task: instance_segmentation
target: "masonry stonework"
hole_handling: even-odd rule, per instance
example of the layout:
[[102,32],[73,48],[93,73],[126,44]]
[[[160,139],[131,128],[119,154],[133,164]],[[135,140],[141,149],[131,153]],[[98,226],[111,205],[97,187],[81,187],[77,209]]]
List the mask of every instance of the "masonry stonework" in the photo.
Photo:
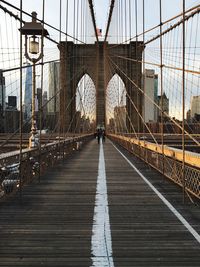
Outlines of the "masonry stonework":
[[[141,119],[137,112],[142,112],[142,93],[137,89],[137,85],[141,89],[142,66],[141,66],[143,46],[142,42],[130,42],[130,44],[122,44],[118,45],[101,42],[93,44],[75,44],[72,42],[61,42],[59,46],[60,52],[60,101],[61,125],[61,130],[65,132],[69,131],[73,132],[76,124],[75,120],[76,106],[76,90],[79,82],[84,75],[88,74],[94,83],[96,90],[96,125],[101,126],[106,125],[106,89],[109,82],[114,75],[118,74],[124,82],[127,92],[127,99],[126,103],[127,113],[127,130],[132,132],[141,130]],[[130,58],[134,61],[129,61],[124,58]]]

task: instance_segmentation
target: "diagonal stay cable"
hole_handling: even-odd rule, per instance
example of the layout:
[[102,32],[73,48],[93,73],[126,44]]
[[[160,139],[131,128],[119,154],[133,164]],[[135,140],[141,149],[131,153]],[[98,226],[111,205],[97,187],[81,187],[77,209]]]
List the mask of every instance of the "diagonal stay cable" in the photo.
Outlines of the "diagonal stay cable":
[[91,13],[92,20],[95,34],[97,42],[98,44],[99,41],[97,31],[96,25],[96,21],[94,11],[93,0],[88,0],[89,5]]
[[112,17],[114,7],[115,3],[115,0],[111,0],[110,9],[108,19],[106,30],[106,32],[104,42],[106,42],[108,35],[109,30]]
[[[161,107],[146,94],[144,92],[130,77],[128,77],[126,73],[122,70],[121,69],[110,57],[111,62],[115,65],[115,66],[129,81],[144,95],[145,95],[146,98],[152,103],[167,117],[180,129],[182,130],[182,127],[172,118],[164,111],[162,111]],[[186,135],[190,137],[199,147],[200,145],[200,144],[190,133],[185,130]]]
[[[126,115],[128,118],[128,120],[135,135],[138,140],[138,135],[133,124],[127,111],[127,108],[126,111]],[[112,74],[114,69],[113,64],[112,66],[110,61],[109,60],[108,65],[110,74]],[[121,117],[120,120],[120,126],[122,127]],[[128,129],[126,124],[126,129],[128,133]],[[126,91],[126,89],[124,86],[124,91]],[[122,94],[121,98],[123,96]]]
[[[142,35],[150,32],[160,27],[160,24],[158,24],[151,28],[137,35],[137,37],[143,36]],[[122,44],[126,44],[124,43],[130,42],[136,38],[136,36],[134,36],[118,44],[114,45],[108,48],[110,49],[114,48]],[[196,10],[193,12],[197,13],[195,12],[199,13],[200,4],[197,5],[185,11],[185,15],[186,14],[194,10]],[[163,26],[168,23],[182,16],[183,14],[181,13],[163,22],[162,23]],[[159,35],[155,37],[152,37],[157,39],[161,36]],[[174,27],[170,27],[169,30],[172,30],[173,28]],[[147,40],[148,44],[152,39],[148,41]],[[194,16],[194,14],[190,13],[193,14],[190,16]],[[189,16],[188,14],[187,18]]]
[[[7,144],[8,141],[12,139],[12,137],[13,137],[19,132],[19,128],[13,133],[12,134],[12,135],[7,138],[1,145],[0,143],[0,148]],[[42,104],[42,109],[46,106],[47,106],[48,103],[58,95],[59,95],[61,90],[62,90],[62,88],[60,89],[50,98],[49,98],[48,102],[47,100],[43,106]],[[32,119],[32,115],[24,124],[24,126],[28,125],[28,124]],[[69,83],[74,79],[75,75],[73,75],[73,76],[68,83]],[[82,70],[81,68],[80,72],[80,74]],[[40,108],[39,111],[40,113]],[[78,75],[77,73],[76,75]]]
[[[184,69],[176,67],[163,64],[161,65],[156,63],[150,62],[139,60],[135,60],[135,59],[122,56],[112,56],[110,57],[115,57],[126,60],[134,62],[145,63],[145,64],[159,67],[163,67],[169,69],[177,70],[181,71]],[[197,71],[189,69],[185,69],[185,72],[188,73],[199,75],[200,73],[200,71]]]
[[[83,44],[85,44],[84,42],[78,39],[67,33],[63,31],[61,31],[57,28],[48,23],[41,20],[37,18],[38,21],[51,28],[71,38]],[[17,7],[11,4],[4,0],[2,0],[0,1],[18,11],[20,11],[20,8]],[[32,18],[32,15],[27,12],[23,10],[22,9],[22,13]]]

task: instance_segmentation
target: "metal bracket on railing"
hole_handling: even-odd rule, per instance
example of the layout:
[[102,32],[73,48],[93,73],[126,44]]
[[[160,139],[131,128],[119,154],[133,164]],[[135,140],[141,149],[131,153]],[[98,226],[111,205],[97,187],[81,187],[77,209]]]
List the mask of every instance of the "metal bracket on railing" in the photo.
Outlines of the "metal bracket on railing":
[[14,164],[5,166],[0,169],[1,175],[1,188],[0,195],[3,196],[4,194],[8,194],[13,192],[15,189],[19,187],[20,181],[19,172],[19,168],[20,164],[18,163]]

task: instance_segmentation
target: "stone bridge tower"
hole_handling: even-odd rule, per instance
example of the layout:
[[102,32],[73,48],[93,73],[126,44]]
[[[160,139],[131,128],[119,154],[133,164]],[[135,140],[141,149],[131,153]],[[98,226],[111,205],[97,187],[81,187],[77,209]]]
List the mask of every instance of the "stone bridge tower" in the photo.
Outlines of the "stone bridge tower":
[[[140,131],[141,123],[140,119],[137,113],[142,111],[142,95],[136,88],[135,83],[141,88],[141,65],[143,46],[142,42],[137,42],[137,48],[136,46],[136,42],[131,42],[128,44],[113,45],[106,42],[101,42],[93,44],[75,44],[72,42],[61,42],[59,46],[60,52],[60,85],[61,83],[60,100],[61,126],[61,130],[65,131],[73,131],[75,124],[74,115],[76,111],[76,90],[79,82],[84,75],[88,74],[94,83],[96,90],[96,124],[101,126],[106,125],[106,89],[109,82],[114,75],[118,74],[124,82],[127,92],[127,99],[126,103],[127,107],[127,127],[129,131],[133,131],[133,126],[136,131]],[[134,60],[129,61],[124,58],[130,58]]]

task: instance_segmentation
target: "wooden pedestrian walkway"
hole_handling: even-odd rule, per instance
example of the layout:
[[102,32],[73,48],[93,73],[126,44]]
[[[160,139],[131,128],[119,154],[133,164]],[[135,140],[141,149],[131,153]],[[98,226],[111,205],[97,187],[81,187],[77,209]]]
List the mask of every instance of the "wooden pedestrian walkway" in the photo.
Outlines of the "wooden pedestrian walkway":
[[[0,266],[5,267],[16,266],[36,267],[40,266],[51,267],[76,267],[101,267],[118,266],[122,267],[147,266],[154,267],[158,266],[173,267],[177,266],[186,267],[200,266],[200,241],[198,233],[200,229],[200,207],[187,205],[182,207],[180,190],[176,186],[166,182],[161,185],[161,193],[168,198],[165,188],[169,188],[169,199],[175,199],[173,204],[175,211],[170,210],[170,208],[144,179],[149,177],[149,181],[154,185],[158,184],[159,175],[152,170],[147,168],[139,161],[135,162],[145,175],[143,179],[108,139],[103,145],[98,145],[96,140],[92,140],[80,151],[75,152],[72,156],[63,163],[51,170],[41,179],[40,183],[36,182],[24,188],[22,201],[16,196],[0,203]],[[185,224],[181,219],[186,219],[189,225]],[[177,214],[184,214],[181,218],[177,218]],[[189,231],[193,229],[193,234]]]

